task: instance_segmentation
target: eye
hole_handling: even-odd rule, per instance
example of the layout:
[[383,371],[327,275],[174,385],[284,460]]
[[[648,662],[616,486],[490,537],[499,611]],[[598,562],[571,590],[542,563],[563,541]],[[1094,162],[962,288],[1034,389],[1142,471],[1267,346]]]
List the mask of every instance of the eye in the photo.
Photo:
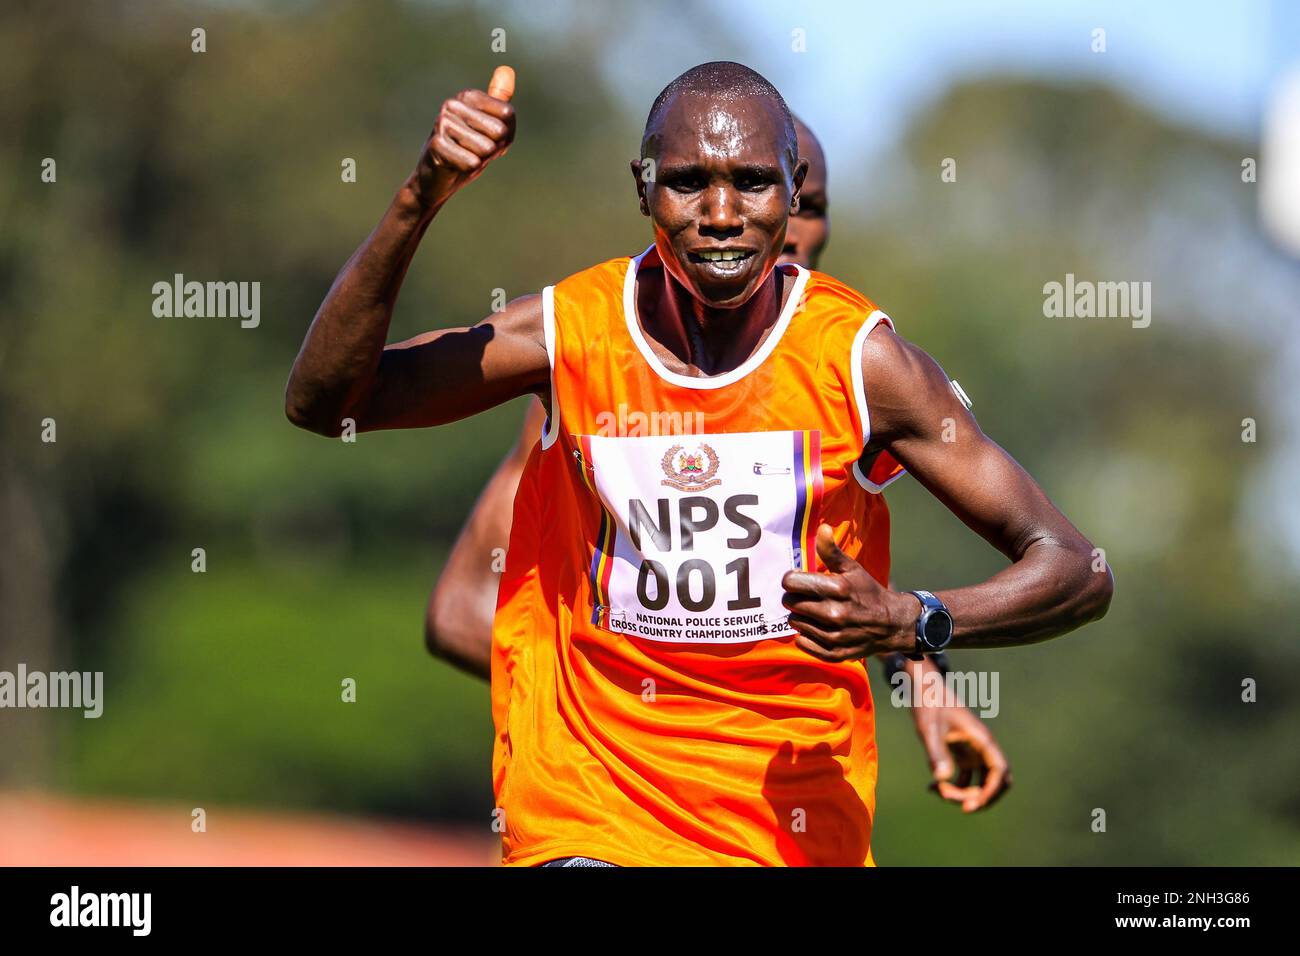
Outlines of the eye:
[[825,194],[818,190],[800,195],[799,210],[795,215],[802,219],[824,219],[827,214],[827,206]]
[[670,172],[660,176],[660,184],[676,192],[686,194],[700,191],[705,185],[704,179],[698,173],[684,172]]
[[738,189],[748,192],[759,192],[772,187],[776,183],[771,177],[761,173],[743,173],[736,177],[736,185]]

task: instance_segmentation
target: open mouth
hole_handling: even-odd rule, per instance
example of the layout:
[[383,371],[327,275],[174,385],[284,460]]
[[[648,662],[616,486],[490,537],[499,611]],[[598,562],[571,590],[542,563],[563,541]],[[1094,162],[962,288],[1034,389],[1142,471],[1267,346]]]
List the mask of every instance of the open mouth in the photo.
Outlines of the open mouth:
[[734,249],[694,251],[688,252],[688,258],[691,263],[702,266],[708,271],[724,276],[739,273],[754,255],[753,251]]

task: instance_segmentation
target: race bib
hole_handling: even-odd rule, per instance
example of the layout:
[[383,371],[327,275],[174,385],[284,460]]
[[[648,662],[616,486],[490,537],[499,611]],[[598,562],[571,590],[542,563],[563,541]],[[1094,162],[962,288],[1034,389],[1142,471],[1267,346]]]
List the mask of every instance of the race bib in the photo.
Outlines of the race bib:
[[579,466],[604,508],[590,571],[594,600],[592,623],[609,631],[650,640],[679,643],[743,643],[793,634],[782,600],[781,580],[786,570],[815,568],[814,544],[822,491],[819,430],[635,437],[581,436]]

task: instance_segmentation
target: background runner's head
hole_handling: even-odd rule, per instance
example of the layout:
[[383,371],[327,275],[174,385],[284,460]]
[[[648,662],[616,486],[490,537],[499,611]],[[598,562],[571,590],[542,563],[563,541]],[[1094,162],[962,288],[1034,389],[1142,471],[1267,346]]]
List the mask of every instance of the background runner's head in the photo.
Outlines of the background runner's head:
[[783,250],[779,260],[780,264],[793,263],[815,270],[829,238],[830,230],[828,195],[828,168],[821,144],[808,126],[795,116],[794,120],[800,157],[808,162],[808,170],[799,195],[799,211],[789,217]]
[[672,81],[657,97],[647,119],[639,161],[632,163],[643,213],[652,219],[657,250],[668,272],[698,300],[711,307],[732,308],[745,304],[770,274],[784,248],[787,223],[808,169],[800,158],[793,118],[779,92],[761,75],[739,63],[720,61],[694,67]]

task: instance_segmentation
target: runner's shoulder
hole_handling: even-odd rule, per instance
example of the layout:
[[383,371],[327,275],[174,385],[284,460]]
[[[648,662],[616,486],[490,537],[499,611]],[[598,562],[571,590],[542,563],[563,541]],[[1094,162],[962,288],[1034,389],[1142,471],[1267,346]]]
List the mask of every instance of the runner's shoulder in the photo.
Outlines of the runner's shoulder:
[[826,281],[827,289],[858,310],[864,321],[857,323],[858,330],[869,329],[869,333],[862,337],[859,357],[862,386],[871,404],[873,434],[890,432],[890,426],[910,427],[921,420],[931,421],[930,409],[941,406],[964,394],[955,391],[944,369],[927,351],[898,333],[891,318],[873,302],[832,277],[819,276]]
[[809,270],[807,283],[804,292],[807,307],[818,311],[827,317],[861,325],[877,312],[884,312],[875,302],[857,290],[828,274],[814,270]]
[[863,344],[864,365],[870,363],[879,366],[882,371],[901,367],[914,371],[920,371],[922,366],[935,364],[925,352],[897,334],[892,317],[874,301],[852,287],[828,274],[810,270],[808,283],[805,293],[810,312],[815,309],[824,318],[842,321],[855,335],[867,326],[871,330]]
[[482,320],[479,324],[491,324],[498,332],[513,333],[526,333],[531,338],[541,339],[543,307],[541,293],[529,293],[510,300],[505,307]]
[[889,323],[878,322],[864,338],[861,351],[861,372],[866,394],[872,397],[873,404],[899,408],[916,406],[936,397],[947,397],[951,395],[948,377],[937,361],[925,350],[897,333]]

